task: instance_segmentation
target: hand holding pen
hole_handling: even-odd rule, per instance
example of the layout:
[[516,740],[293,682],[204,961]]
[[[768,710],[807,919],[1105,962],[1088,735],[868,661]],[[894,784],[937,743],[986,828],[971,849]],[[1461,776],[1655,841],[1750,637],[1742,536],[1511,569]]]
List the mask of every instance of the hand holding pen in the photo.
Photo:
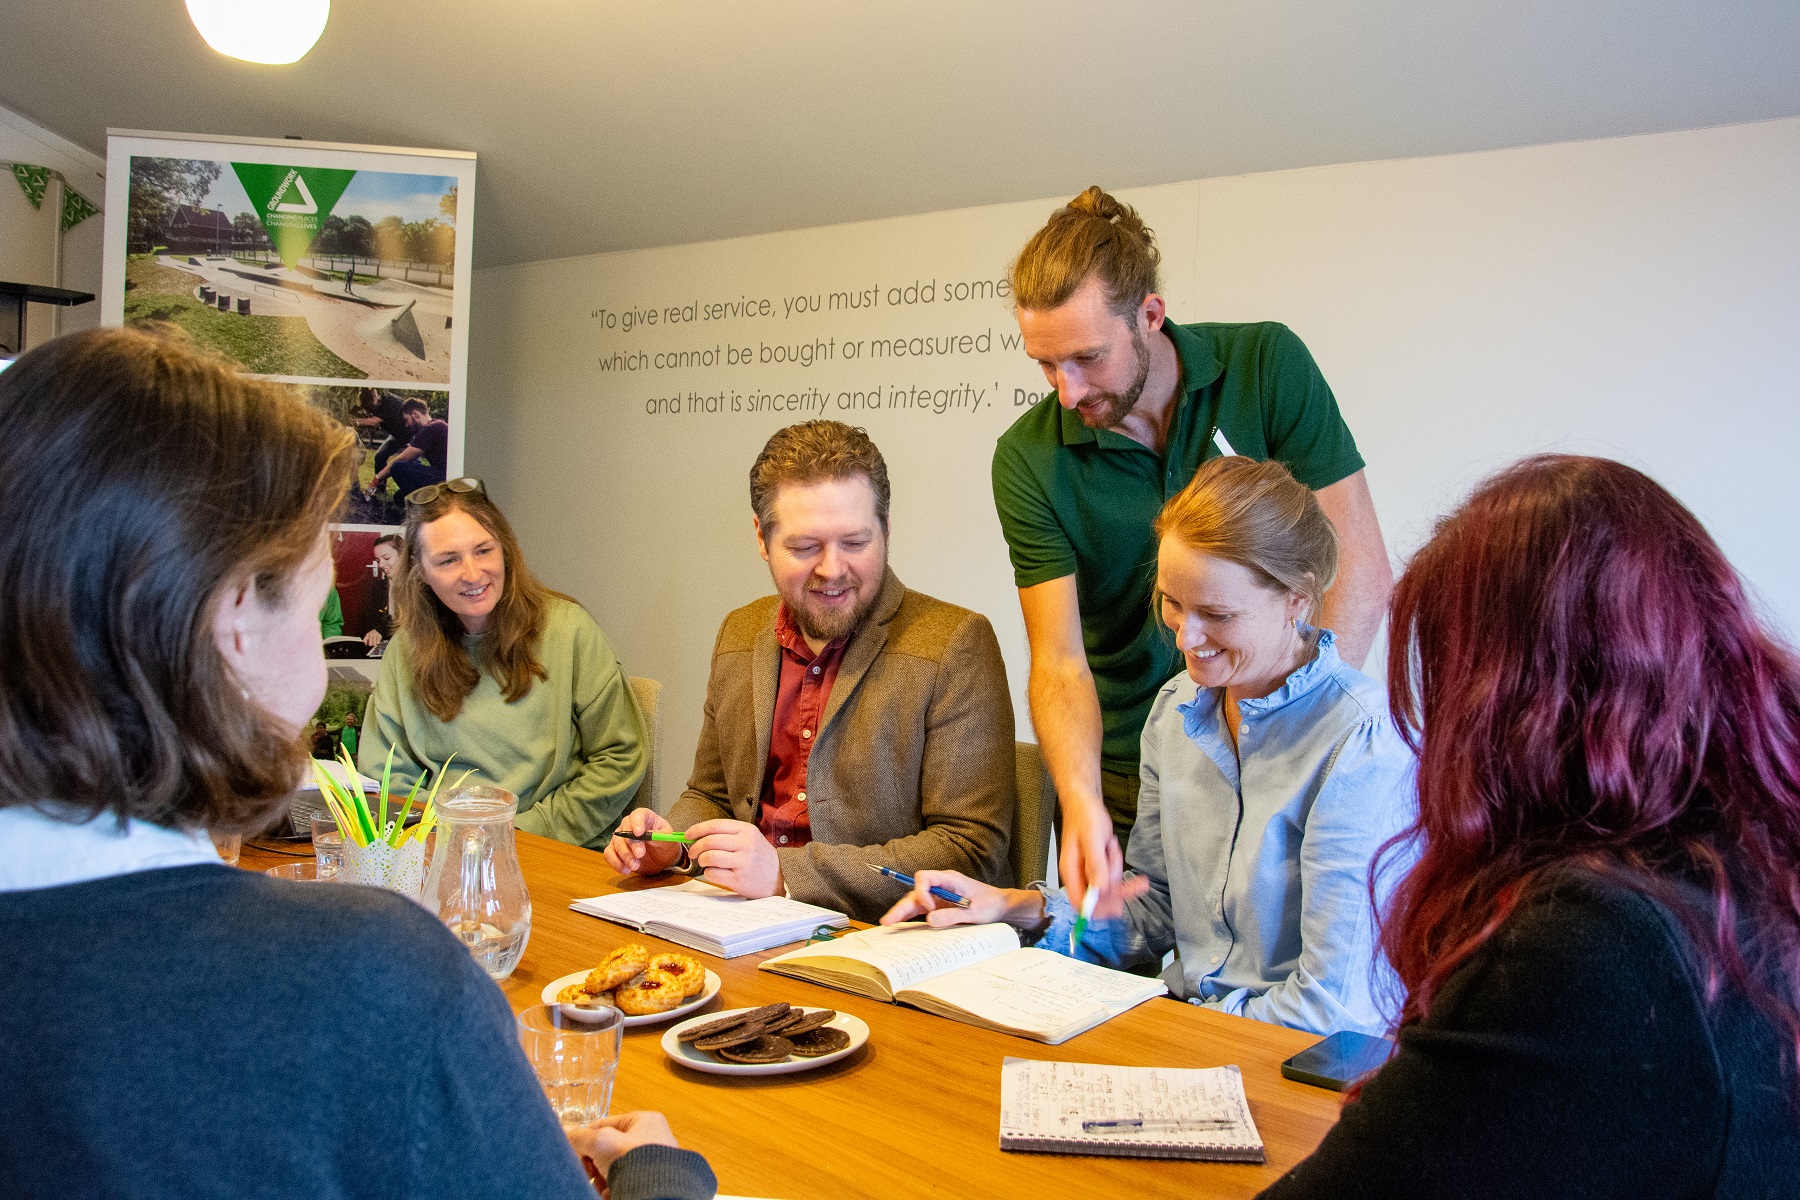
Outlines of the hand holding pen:
[[[1089,928],[1097,919],[1097,911],[1104,913],[1104,895],[1102,889],[1090,886],[1083,896],[1070,934],[1068,952],[1069,956],[1076,956],[1078,947]],[[1116,891],[1115,907],[1120,911],[1111,917],[1099,916],[1102,923],[1117,918],[1124,910],[1124,903],[1147,892],[1150,886],[1148,878],[1139,874],[1125,878]]]
[[1090,885],[1086,890],[1069,938],[1069,955],[1074,956],[1088,926],[1093,919],[1102,890],[1097,886]]
[[622,874],[654,874],[676,865],[681,859],[686,836],[675,832],[669,822],[649,808],[638,808],[627,813],[603,851],[606,862]]
[[[971,902],[965,897],[942,886],[927,884],[925,889],[929,895],[954,906],[966,909],[971,906]],[[914,887],[916,883],[914,877],[882,865],[870,863],[869,868],[885,877],[909,887]]]
[[[1039,919],[1030,910],[1042,911],[1042,897],[1037,892],[995,888],[955,871],[929,870],[917,872],[914,878],[897,880],[908,883],[913,888],[880,918],[880,924],[894,924],[923,916],[927,924],[936,927],[1004,921],[1021,928],[1028,927]],[[878,867],[882,874],[895,878],[901,874]]]

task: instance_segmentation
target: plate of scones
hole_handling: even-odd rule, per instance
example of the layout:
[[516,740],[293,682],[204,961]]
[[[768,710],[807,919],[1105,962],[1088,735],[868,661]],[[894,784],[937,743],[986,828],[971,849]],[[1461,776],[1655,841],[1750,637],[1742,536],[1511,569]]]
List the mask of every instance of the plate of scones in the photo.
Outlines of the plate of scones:
[[718,995],[722,980],[693,956],[676,952],[653,952],[643,945],[632,943],[610,952],[591,970],[571,973],[547,983],[540,994],[543,1004],[560,1006],[571,1015],[613,1007],[625,1014],[623,1023],[627,1028],[660,1023],[694,1013]]

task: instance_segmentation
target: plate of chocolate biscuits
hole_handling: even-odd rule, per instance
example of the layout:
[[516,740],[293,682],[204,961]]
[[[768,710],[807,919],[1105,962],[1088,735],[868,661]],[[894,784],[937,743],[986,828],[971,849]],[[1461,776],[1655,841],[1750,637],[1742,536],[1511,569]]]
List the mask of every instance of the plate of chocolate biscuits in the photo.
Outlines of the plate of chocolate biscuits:
[[808,1070],[848,1057],[868,1040],[869,1028],[860,1018],[825,1008],[810,1008],[779,1003],[755,1008],[736,1009],[689,1019],[668,1029],[660,1042],[666,1054],[681,1065],[705,1072],[741,1075],[774,1075]]

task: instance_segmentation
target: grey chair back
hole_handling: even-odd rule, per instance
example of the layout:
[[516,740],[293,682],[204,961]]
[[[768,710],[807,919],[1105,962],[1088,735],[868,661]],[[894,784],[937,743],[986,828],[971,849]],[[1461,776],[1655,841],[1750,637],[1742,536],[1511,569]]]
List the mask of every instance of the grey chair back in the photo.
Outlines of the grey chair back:
[[1012,847],[1014,872],[1017,886],[1023,887],[1048,877],[1050,837],[1057,804],[1055,790],[1038,746],[1033,743],[1015,742],[1015,761],[1017,784],[1017,816]]
[[646,770],[633,807],[649,807],[660,813],[663,809],[658,800],[659,767],[663,756],[662,725],[660,718],[660,693],[663,687],[658,680],[642,677],[628,677],[628,684],[642,714],[646,735]]

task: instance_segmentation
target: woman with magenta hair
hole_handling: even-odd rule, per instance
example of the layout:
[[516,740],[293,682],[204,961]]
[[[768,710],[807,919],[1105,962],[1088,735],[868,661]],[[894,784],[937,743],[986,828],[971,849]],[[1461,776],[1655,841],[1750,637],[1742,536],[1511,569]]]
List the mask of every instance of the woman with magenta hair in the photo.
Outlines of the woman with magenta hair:
[[1399,581],[1392,608],[1389,678],[1392,711],[1419,746],[1419,861],[1388,907],[1382,941],[1406,991],[1396,1054],[1353,1097],[1317,1152],[1263,1194],[1268,1197],[1427,1196],[1775,1197],[1800,1189],[1800,713],[1800,660],[1763,626],[1733,569],[1693,515],[1644,474],[1609,460],[1555,456],[1530,459],[1491,479],[1439,528]]

